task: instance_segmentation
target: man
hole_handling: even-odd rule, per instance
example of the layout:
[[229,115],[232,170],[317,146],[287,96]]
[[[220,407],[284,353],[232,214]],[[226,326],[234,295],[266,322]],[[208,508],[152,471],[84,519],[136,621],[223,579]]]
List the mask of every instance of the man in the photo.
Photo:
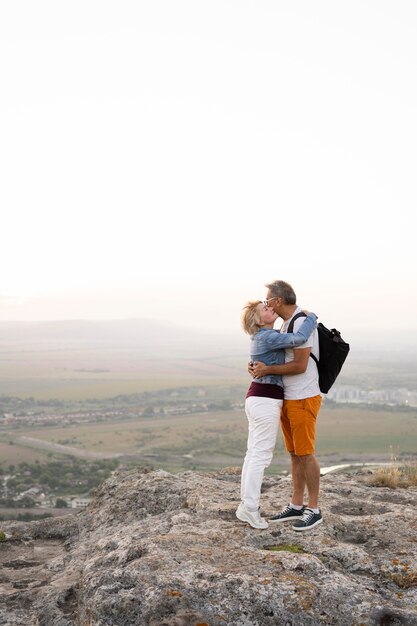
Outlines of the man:
[[[283,375],[284,401],[281,413],[281,425],[286,448],[291,456],[293,488],[291,502],[279,513],[270,518],[270,522],[293,522],[292,528],[297,531],[308,531],[323,522],[318,503],[320,480],[320,468],[315,455],[315,434],[316,420],[321,404],[321,398],[318,380],[318,370],[313,358],[310,358],[310,353],[319,358],[318,334],[316,329],[310,336],[307,342],[297,348],[285,350],[285,364],[268,366],[257,360],[249,371],[257,377],[275,374]],[[266,302],[284,321],[280,332],[286,332],[291,321],[301,310],[296,303],[296,295],[291,285],[283,281],[278,280],[266,285],[268,289]],[[301,317],[294,321],[293,332],[296,332],[305,318]],[[306,508],[303,503],[305,487],[308,493],[308,504]]]

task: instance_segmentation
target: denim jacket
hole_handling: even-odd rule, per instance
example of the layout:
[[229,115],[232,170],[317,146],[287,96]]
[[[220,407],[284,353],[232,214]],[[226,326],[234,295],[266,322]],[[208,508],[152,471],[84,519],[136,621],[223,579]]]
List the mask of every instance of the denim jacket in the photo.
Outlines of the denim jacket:
[[[296,347],[301,345],[306,342],[308,338],[317,326],[317,316],[313,313],[309,313],[296,333],[282,333],[278,330],[273,329],[261,328],[258,332],[251,336],[251,344],[250,349],[252,361],[260,361],[267,365],[277,365],[284,364],[285,360],[285,354],[284,349]],[[258,379],[254,377],[253,382],[274,384],[283,386],[281,375],[267,375]]]

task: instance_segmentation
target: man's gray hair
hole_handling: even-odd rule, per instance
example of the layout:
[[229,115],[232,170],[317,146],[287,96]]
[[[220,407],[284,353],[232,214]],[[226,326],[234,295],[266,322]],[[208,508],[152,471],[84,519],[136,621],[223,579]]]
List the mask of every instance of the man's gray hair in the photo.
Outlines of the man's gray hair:
[[277,280],[272,282],[265,285],[270,293],[270,297],[281,297],[285,304],[290,305],[296,304],[296,295],[292,287],[288,282]]

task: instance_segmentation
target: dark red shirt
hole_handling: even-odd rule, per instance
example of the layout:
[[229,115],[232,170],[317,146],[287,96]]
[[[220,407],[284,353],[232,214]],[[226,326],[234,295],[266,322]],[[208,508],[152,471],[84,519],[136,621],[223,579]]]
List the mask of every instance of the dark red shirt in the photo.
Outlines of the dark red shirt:
[[262,383],[252,382],[250,386],[246,395],[246,398],[253,396],[261,397],[265,397],[277,399],[284,399],[284,392],[283,387],[278,385],[266,383]]

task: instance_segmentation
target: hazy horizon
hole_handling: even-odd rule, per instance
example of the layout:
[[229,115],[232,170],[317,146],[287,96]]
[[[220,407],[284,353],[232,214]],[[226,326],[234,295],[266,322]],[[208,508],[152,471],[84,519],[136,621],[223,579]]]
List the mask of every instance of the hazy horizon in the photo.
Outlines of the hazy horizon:
[[[22,344],[34,342],[51,346],[55,340],[57,349],[61,346],[60,342],[67,341],[94,344],[108,342],[118,347],[144,345],[149,350],[157,352],[168,338],[170,350],[177,344],[190,350],[197,356],[201,348],[202,356],[207,356],[207,350],[214,353],[246,354],[249,350],[250,339],[238,325],[232,329],[224,329],[192,327],[167,319],[137,318],[105,320],[79,319],[55,320],[0,320],[0,346]],[[343,337],[351,346],[350,359],[363,356],[366,351],[378,353],[408,354],[417,352],[417,331],[398,332],[374,329],[368,331],[338,327]],[[281,322],[278,318],[276,328],[280,327]]]

